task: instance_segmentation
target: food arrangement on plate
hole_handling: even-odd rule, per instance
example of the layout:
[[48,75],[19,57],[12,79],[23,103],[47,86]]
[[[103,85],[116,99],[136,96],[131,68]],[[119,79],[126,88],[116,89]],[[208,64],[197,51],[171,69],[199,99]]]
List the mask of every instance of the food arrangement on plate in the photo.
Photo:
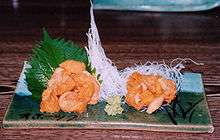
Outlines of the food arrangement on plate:
[[[183,73],[181,71],[184,67],[184,62],[190,61],[198,65],[202,65],[188,58],[184,59],[178,58],[172,61],[169,67],[166,63],[151,62],[147,62],[143,65],[136,65],[119,70],[106,55],[101,43],[95,22],[93,12],[92,5],[90,10],[91,18],[91,27],[87,33],[88,39],[88,45],[85,49],[72,42],[61,39],[52,39],[44,28],[43,39],[37,43],[30,60],[26,62],[17,85],[16,93],[10,106],[3,122],[4,126],[9,128],[18,127],[83,127],[87,128],[94,127],[100,128],[143,129],[159,131],[185,131],[212,132],[213,128],[210,117],[205,98],[203,86],[198,84],[196,88],[189,88],[190,84],[201,82],[201,74]],[[191,79],[194,75],[195,79]]]
[[[127,70],[121,73],[117,71],[118,77],[122,82],[118,84],[118,90],[122,90],[119,92],[114,89],[109,89],[110,84],[107,89],[101,85],[105,83],[106,85],[111,81],[106,78],[102,77],[102,73],[96,74],[96,68],[90,63],[85,50],[76,46],[70,44],[65,46],[65,41],[59,41],[51,39],[46,31],[44,31],[44,40],[39,43],[38,47],[34,49],[34,53],[29,63],[30,67],[25,72],[28,88],[32,94],[33,99],[40,101],[40,111],[43,112],[52,113],[61,111],[66,112],[72,112],[81,113],[85,112],[88,104],[92,105],[97,104],[99,100],[104,100],[104,101],[117,99],[120,104],[123,97],[126,103],[136,109],[136,110],[147,109],[146,112],[150,114],[157,110],[164,103],[168,104],[175,99],[177,91],[177,86],[175,80],[166,78],[158,74],[143,74],[133,69],[131,74],[127,74]],[[106,111],[107,112],[112,111],[110,105]],[[157,65],[150,65],[153,69],[159,66]],[[111,85],[114,85],[114,81],[112,81]],[[53,52],[57,54],[48,54]],[[126,75],[128,75],[128,78],[124,78]],[[114,111],[111,113],[117,115]],[[108,67],[112,67],[110,63]],[[102,94],[102,89],[105,94]]]

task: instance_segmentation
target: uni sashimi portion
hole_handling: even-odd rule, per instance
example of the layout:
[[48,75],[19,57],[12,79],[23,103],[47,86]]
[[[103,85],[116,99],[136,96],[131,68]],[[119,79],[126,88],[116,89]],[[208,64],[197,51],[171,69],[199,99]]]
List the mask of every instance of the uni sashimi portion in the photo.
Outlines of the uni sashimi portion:
[[44,30],[43,39],[37,43],[35,48],[33,49],[33,53],[31,59],[28,63],[31,67],[26,70],[25,74],[29,90],[32,94],[32,99],[40,103],[40,111],[45,112],[52,113],[61,111],[66,112],[73,112],[80,113],[85,112],[88,104],[96,104],[100,97],[100,85],[98,79],[100,79],[96,76],[95,68],[91,68],[91,65],[88,60],[88,57],[84,48],[79,47],[79,46],[71,41],[66,41],[63,39],[54,39],[50,37],[45,29]]
[[173,80],[169,80],[159,75],[149,75],[141,74],[137,72],[134,72],[133,74],[129,76],[127,83],[127,93],[125,97],[126,102],[133,107],[138,110],[145,108],[143,107],[148,107],[147,109],[147,113],[151,114],[152,113],[160,107],[163,103],[163,102],[168,103],[175,99],[177,90],[176,91],[176,86],[174,81]]
[[99,83],[94,76],[87,72],[86,68],[84,63],[72,60],[67,60],[60,64],[59,66],[54,72],[50,80],[49,80],[47,89],[43,91],[40,107],[40,111],[43,112],[50,112],[48,113],[58,112],[61,110],[65,112],[74,112],[81,113],[85,111],[87,106],[87,104],[95,104],[98,102],[99,98],[99,91],[100,87]]

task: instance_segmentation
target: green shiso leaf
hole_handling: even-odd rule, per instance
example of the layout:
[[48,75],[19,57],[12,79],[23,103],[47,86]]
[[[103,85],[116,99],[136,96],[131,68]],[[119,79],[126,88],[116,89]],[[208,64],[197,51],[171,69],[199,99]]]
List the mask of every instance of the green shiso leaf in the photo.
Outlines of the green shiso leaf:
[[88,58],[86,52],[84,48],[81,48],[77,45],[70,41],[66,41],[63,39],[52,39],[48,34],[46,30],[44,28],[43,33],[43,39],[39,42],[38,42],[36,46],[33,50],[33,54],[31,59],[29,63],[31,66],[31,68],[27,69],[26,76],[26,80],[28,84],[28,88],[32,93],[32,98],[36,100],[40,100],[41,98],[42,93],[47,86],[48,81],[56,68],[58,67],[60,63],[64,62],[66,60],[74,60],[83,62],[87,66],[87,70],[92,71],[90,66],[89,68],[88,65]]

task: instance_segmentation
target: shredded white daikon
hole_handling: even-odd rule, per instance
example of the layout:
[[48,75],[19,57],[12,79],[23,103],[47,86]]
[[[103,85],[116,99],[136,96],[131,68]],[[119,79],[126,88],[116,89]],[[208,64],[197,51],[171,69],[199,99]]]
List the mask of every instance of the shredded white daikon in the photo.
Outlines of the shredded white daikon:
[[169,66],[164,63],[152,62],[147,62],[143,65],[136,65],[132,67],[128,67],[121,71],[118,71],[117,67],[113,65],[112,61],[108,58],[107,57],[102,47],[97,27],[95,21],[93,11],[93,6],[91,1],[90,15],[91,21],[89,30],[87,34],[88,38],[88,46],[86,49],[89,58],[90,64],[91,62],[92,67],[96,69],[96,75],[101,74],[100,78],[103,82],[101,83],[100,96],[100,100],[105,100],[105,101],[110,97],[117,96],[117,95],[121,97],[125,95],[127,92],[126,87],[126,83],[128,78],[132,73],[136,71],[146,75],[152,74],[155,75],[160,75],[164,77],[165,78],[174,80],[177,86],[177,90],[181,89],[180,88],[180,85],[183,79],[183,76],[180,71],[184,68],[186,67],[182,64],[188,60],[189,60],[195,64],[198,65],[202,65],[201,63],[197,63],[194,61],[188,58],[184,59],[178,58],[173,60]]
[[110,97],[117,95],[119,95],[122,93],[122,89],[121,86],[123,82],[121,77],[120,76],[116,66],[113,65],[112,61],[108,58],[106,56],[103,48],[102,47],[98,32],[95,22],[94,17],[93,10],[93,6],[91,2],[90,14],[91,22],[90,24],[91,26],[87,34],[88,38],[88,46],[86,49],[91,65],[96,69],[96,74],[101,74],[100,79],[102,79],[101,87],[100,92],[101,96],[100,100],[106,100]]

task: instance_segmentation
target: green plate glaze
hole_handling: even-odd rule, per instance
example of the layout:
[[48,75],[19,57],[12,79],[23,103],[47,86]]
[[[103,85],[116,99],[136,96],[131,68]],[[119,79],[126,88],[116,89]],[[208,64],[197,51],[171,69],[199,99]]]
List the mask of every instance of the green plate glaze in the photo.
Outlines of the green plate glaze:
[[[109,116],[105,113],[104,109],[106,102],[100,102],[97,104],[88,106],[87,112],[83,114],[67,113],[62,112],[58,113],[48,114],[50,113],[41,113],[39,110],[39,102],[33,101],[30,96],[24,96],[14,95],[5,115],[3,122],[3,128],[8,128],[69,128],[102,129],[118,129],[141,130],[158,131],[181,132],[207,132],[212,133],[214,129],[208,108],[208,107],[204,90],[202,83],[201,75],[199,74],[188,73],[185,77],[185,82],[175,101],[173,101],[171,105],[162,108],[156,112],[150,115],[144,112],[140,112],[135,110],[127,104],[123,105],[124,110],[123,114],[114,116]],[[198,85],[198,87],[188,88],[193,85],[191,84]],[[202,90],[203,88],[202,92],[198,92]]]

